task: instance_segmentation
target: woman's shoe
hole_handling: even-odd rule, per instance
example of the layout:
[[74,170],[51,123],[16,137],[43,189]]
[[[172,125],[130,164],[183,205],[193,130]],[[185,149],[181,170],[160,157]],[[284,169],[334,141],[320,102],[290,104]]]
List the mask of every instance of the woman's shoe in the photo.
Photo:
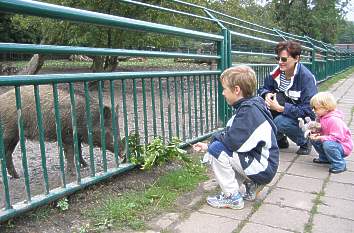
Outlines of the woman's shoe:
[[289,143],[286,136],[283,137],[279,140],[277,142],[279,148],[282,149],[289,148]]
[[313,161],[313,163],[322,164],[330,164],[330,162],[329,161],[325,161],[321,160],[318,158],[314,158]]

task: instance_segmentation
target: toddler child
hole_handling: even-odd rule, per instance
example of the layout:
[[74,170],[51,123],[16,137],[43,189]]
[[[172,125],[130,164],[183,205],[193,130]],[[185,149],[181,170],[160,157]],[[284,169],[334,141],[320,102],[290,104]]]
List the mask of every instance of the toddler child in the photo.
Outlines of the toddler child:
[[336,101],[333,95],[328,92],[320,92],[312,97],[310,103],[316,114],[317,120],[321,125],[321,130],[319,134],[310,134],[311,142],[320,157],[313,159],[313,163],[324,164],[330,164],[329,173],[340,173],[346,171],[346,162],[344,158],[351,153],[353,146],[350,130],[343,121],[343,113],[336,109]]

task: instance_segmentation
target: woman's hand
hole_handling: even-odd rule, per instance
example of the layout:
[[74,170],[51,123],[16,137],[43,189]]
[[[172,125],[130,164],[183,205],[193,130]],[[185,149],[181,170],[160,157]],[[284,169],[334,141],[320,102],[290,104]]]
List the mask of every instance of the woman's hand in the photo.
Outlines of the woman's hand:
[[276,94],[274,93],[267,93],[265,96],[265,101],[268,108],[270,108],[270,104],[273,100],[274,99]]
[[206,152],[208,149],[208,144],[206,143],[199,142],[193,145],[192,146],[194,150],[194,151],[199,152]]
[[284,107],[279,104],[276,98],[276,93],[267,93],[265,97],[265,101],[268,108],[275,111],[279,112],[283,112],[284,111]]

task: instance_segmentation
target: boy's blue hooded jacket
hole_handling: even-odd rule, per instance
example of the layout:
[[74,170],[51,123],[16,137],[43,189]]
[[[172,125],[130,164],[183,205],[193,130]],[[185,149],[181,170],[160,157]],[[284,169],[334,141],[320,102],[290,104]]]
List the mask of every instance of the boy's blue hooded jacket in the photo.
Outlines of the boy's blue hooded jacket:
[[228,122],[224,131],[214,135],[208,149],[209,153],[216,158],[220,155],[221,151],[225,151],[230,156],[238,156],[242,167],[245,173],[250,179],[259,184],[267,184],[272,180],[276,173],[279,161],[279,151],[276,140],[276,127],[272,120],[271,112],[266,108],[264,100],[260,97],[253,97],[251,98],[244,98],[240,100],[233,105],[234,109],[234,114]]

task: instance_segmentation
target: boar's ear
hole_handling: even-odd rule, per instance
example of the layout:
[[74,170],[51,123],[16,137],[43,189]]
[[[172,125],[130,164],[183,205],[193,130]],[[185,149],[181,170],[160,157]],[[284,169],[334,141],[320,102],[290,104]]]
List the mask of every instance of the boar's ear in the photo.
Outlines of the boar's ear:
[[111,112],[111,108],[107,106],[104,106],[103,109],[104,119],[107,120],[111,119],[111,114],[112,116]]

